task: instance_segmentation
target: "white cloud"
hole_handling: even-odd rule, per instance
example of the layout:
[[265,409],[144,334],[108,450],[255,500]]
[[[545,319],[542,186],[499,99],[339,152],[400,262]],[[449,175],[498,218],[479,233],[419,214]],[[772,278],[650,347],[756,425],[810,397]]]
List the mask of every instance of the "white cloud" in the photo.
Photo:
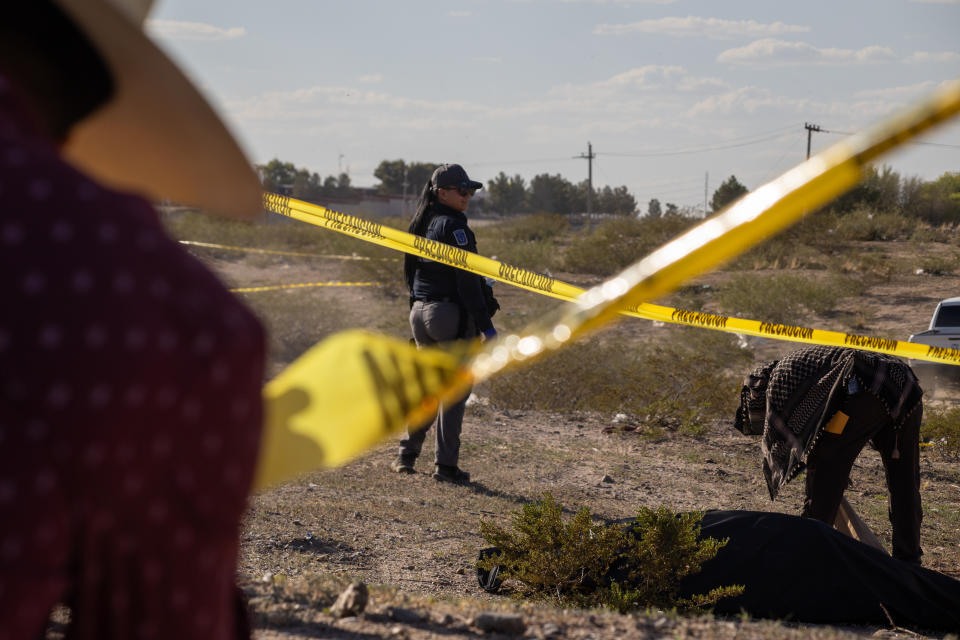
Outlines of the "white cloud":
[[153,19],[148,19],[146,23],[147,30],[152,36],[170,40],[184,40],[207,41],[235,39],[246,35],[246,29],[242,27],[233,27],[225,28],[202,23]]
[[894,61],[896,57],[892,50],[887,47],[871,46],[857,50],[830,48],[820,48],[804,42],[790,42],[768,38],[756,41],[743,47],[729,49],[720,53],[717,58],[717,62],[756,67],[771,67],[848,64],[862,64]]
[[497,56],[471,56],[471,61],[482,63],[502,63],[503,59]]
[[458,11],[450,11],[446,14],[451,17],[470,17],[473,15],[472,11],[466,10],[462,10]]
[[536,100],[489,104],[460,100],[431,99],[387,92],[360,86],[317,86],[293,91],[269,92],[225,104],[229,114],[243,130],[269,132],[275,135],[334,135],[342,137],[367,135],[370,130],[390,130],[394,137],[415,136],[424,131],[455,130],[461,135],[475,127],[478,132],[490,126],[501,126],[505,123],[522,127],[524,144],[547,144],[555,141],[560,131],[565,136],[581,137],[602,132],[621,133],[688,128],[689,123],[678,121],[676,115],[684,112],[697,100],[714,93],[728,90],[730,86],[716,78],[691,75],[681,67],[649,65],[614,75],[596,82],[555,86]]
[[685,75],[684,69],[679,66],[649,65],[635,68],[613,76],[606,80],[595,83],[599,87],[613,87],[634,88],[647,90],[660,88],[665,81]]
[[775,116],[781,119],[793,117],[798,124],[803,121],[823,119],[831,123],[827,128],[852,130],[863,126],[865,122],[873,121],[886,116],[932,88],[934,82],[923,82],[915,85],[857,92],[848,99],[837,99],[833,100],[786,96],[762,87],[753,86],[739,87],[703,98],[683,113],[683,117],[695,121],[719,118],[726,123],[734,119],[757,119],[767,116]]
[[364,84],[377,84],[381,83],[383,79],[383,75],[377,73],[360,76],[358,79],[358,82]]
[[906,58],[905,62],[916,63],[934,63],[955,62],[960,61],[960,52],[952,51],[933,52],[921,51],[917,51]]
[[915,98],[919,95],[933,89],[934,81],[925,81],[916,84],[878,89],[870,90],[864,90],[856,92],[854,96],[860,98],[876,98],[901,101],[907,99]]
[[729,20],[691,16],[685,17],[668,17],[623,24],[599,24],[593,30],[594,35],[624,35],[634,33],[646,33],[676,37],[705,37],[715,39],[727,39],[737,37],[758,37],[810,31],[808,26],[786,24],[781,22],[767,23],[760,23],[753,20]]

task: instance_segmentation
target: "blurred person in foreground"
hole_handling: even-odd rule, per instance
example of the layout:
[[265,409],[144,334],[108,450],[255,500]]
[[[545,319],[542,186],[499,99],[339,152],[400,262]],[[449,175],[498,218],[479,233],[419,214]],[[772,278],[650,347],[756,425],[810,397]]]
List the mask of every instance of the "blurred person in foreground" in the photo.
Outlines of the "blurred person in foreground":
[[840,347],[816,346],[800,349],[754,370],[745,378],[733,427],[745,434],[762,435],[763,472],[772,500],[788,482],[806,469],[804,508],[801,515],[833,525],[855,460],[868,442],[881,454],[889,496],[888,513],[893,528],[892,549],[894,558],[919,564],[921,559],[920,532],[922,516],[919,476],[919,432],[922,416],[922,390],[911,368],[898,357]]
[[0,317],[0,639],[42,638],[53,606],[64,602],[72,611],[66,637],[84,639],[136,638],[219,639],[250,637],[241,596],[235,585],[239,527],[249,491],[260,438],[264,337],[257,319],[204,267],[167,235],[148,199],[168,198],[226,215],[251,217],[260,211],[260,187],[248,162],[211,109],[170,61],[144,37],[141,27],[151,2],[139,0],[33,0],[7,5],[0,27],[0,294],[5,308]]
[[[410,296],[411,309],[409,319],[414,339],[419,347],[481,336],[491,340],[496,334],[491,318],[499,307],[488,283],[479,275],[426,259],[406,254],[404,264],[405,278]],[[410,233],[477,253],[476,236],[469,227],[465,213],[475,191],[482,188],[482,183],[470,180],[465,170],[458,164],[444,164],[437,168],[422,190],[417,209],[409,226]],[[458,467],[461,429],[468,394],[451,406],[441,406],[437,423],[434,479],[445,482],[468,483],[470,475]],[[399,454],[392,467],[397,473],[414,473],[414,466],[432,422],[419,429],[409,430],[400,443]]]

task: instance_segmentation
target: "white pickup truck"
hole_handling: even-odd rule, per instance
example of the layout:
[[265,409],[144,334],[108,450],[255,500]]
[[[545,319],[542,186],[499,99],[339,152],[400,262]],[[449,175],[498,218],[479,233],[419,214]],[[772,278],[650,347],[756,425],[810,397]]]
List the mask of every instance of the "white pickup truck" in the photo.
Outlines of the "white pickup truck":
[[[960,349],[960,296],[942,300],[936,307],[927,330],[910,336],[909,341],[944,348]],[[939,381],[960,381],[960,366],[941,364],[916,360],[910,360],[910,364],[918,376],[925,381],[928,386],[933,386]]]

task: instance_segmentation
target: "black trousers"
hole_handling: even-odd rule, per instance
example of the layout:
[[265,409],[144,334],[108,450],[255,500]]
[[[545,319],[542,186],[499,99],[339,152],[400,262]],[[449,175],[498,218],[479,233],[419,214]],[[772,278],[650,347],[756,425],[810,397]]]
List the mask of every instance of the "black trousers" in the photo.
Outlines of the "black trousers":
[[854,462],[867,442],[871,442],[880,454],[884,465],[888,494],[888,513],[893,529],[892,543],[893,557],[906,561],[919,563],[922,552],[920,545],[920,529],[922,517],[919,472],[919,430],[922,417],[922,406],[917,406],[900,429],[896,430],[881,402],[869,392],[862,391],[848,396],[840,410],[850,418],[839,435],[825,430],[808,458],[803,516],[817,519],[829,525],[833,524]]

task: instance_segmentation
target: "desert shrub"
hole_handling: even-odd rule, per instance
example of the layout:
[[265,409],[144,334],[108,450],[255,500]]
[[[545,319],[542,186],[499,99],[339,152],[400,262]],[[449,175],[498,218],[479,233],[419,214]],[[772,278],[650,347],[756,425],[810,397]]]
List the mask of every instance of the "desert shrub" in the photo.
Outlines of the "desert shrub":
[[808,215],[794,225],[752,248],[726,265],[725,270],[735,270],[821,268],[825,258],[842,249],[842,244],[832,231],[834,216],[828,212],[820,211]]
[[478,562],[482,568],[489,569],[500,564],[502,577],[520,580],[531,592],[547,595],[561,601],[578,592],[595,589],[615,561],[625,539],[623,529],[594,523],[587,508],[583,506],[566,524],[562,517],[562,508],[548,492],[541,501],[523,506],[521,510],[512,515],[512,531],[484,521],[480,525],[480,532],[486,542],[497,548],[500,552]]
[[525,215],[508,218],[496,224],[483,227],[484,235],[516,242],[525,242],[550,239],[561,236],[569,230],[569,220],[567,216],[563,215],[544,213]]
[[937,276],[947,275],[953,272],[957,267],[958,261],[957,256],[953,255],[946,256],[944,255],[920,255],[917,261],[917,268],[921,270],[925,274]]
[[732,414],[736,407],[740,379],[752,360],[752,352],[737,345],[736,336],[697,328],[672,326],[664,328],[657,342],[633,344],[626,348],[620,340],[606,342],[597,337],[574,344],[527,367],[497,377],[487,382],[490,401],[495,406],[515,409],[561,411],[585,410],[649,416],[648,421],[691,435],[703,434],[708,424]]
[[837,239],[855,241],[885,241],[903,239],[907,239],[911,236],[917,221],[895,213],[878,213],[872,210],[863,208],[858,208],[846,214],[838,216],[834,228],[834,233]]
[[[549,598],[559,605],[604,606],[623,612],[651,607],[666,609],[696,610],[712,605],[722,598],[742,593],[743,588],[738,586],[717,587],[706,594],[698,594],[689,599],[679,598],[680,580],[699,571],[703,563],[712,558],[727,543],[712,538],[698,539],[703,513],[676,514],[662,506],[655,510],[643,507],[630,525],[594,523],[587,507],[582,507],[567,523],[563,520],[561,507],[548,492],[541,501],[527,505],[513,515],[511,531],[487,522],[480,522],[481,537],[499,550],[477,562],[485,571],[499,565],[501,578],[519,581],[521,593],[531,596]],[[624,575],[620,582],[611,581],[610,572],[619,568]]]
[[909,272],[913,270],[899,260],[891,258],[887,253],[867,247],[861,247],[855,250],[834,253],[825,259],[825,264],[828,271],[846,276],[851,279],[858,279],[864,289],[878,282],[888,282],[892,276]]
[[758,245],[721,268],[726,271],[736,271],[766,269],[779,269],[820,268],[825,254],[815,246],[797,241],[794,235],[785,235],[775,237]]
[[955,226],[950,224],[937,226],[922,223],[915,223],[910,239],[917,242],[931,242],[948,243],[957,241],[958,234]]
[[591,234],[574,237],[563,255],[563,269],[570,272],[603,275],[611,275],[642,258],[701,220],[675,215],[656,218],[616,218],[602,222]]
[[713,298],[725,313],[770,322],[795,324],[804,316],[806,311],[823,314],[834,309],[839,299],[861,294],[864,286],[862,282],[854,278],[832,277],[822,282],[791,273],[766,276],[747,274],[736,275],[715,291]]
[[486,225],[477,230],[478,244],[482,254],[493,257],[502,262],[539,272],[550,271],[559,265],[557,241],[569,228],[569,222],[567,216],[543,213],[510,218],[493,225]]
[[960,406],[948,409],[938,409],[934,408],[925,410],[924,422],[921,428],[921,440],[934,443],[937,449],[949,457],[955,459],[960,459]]

